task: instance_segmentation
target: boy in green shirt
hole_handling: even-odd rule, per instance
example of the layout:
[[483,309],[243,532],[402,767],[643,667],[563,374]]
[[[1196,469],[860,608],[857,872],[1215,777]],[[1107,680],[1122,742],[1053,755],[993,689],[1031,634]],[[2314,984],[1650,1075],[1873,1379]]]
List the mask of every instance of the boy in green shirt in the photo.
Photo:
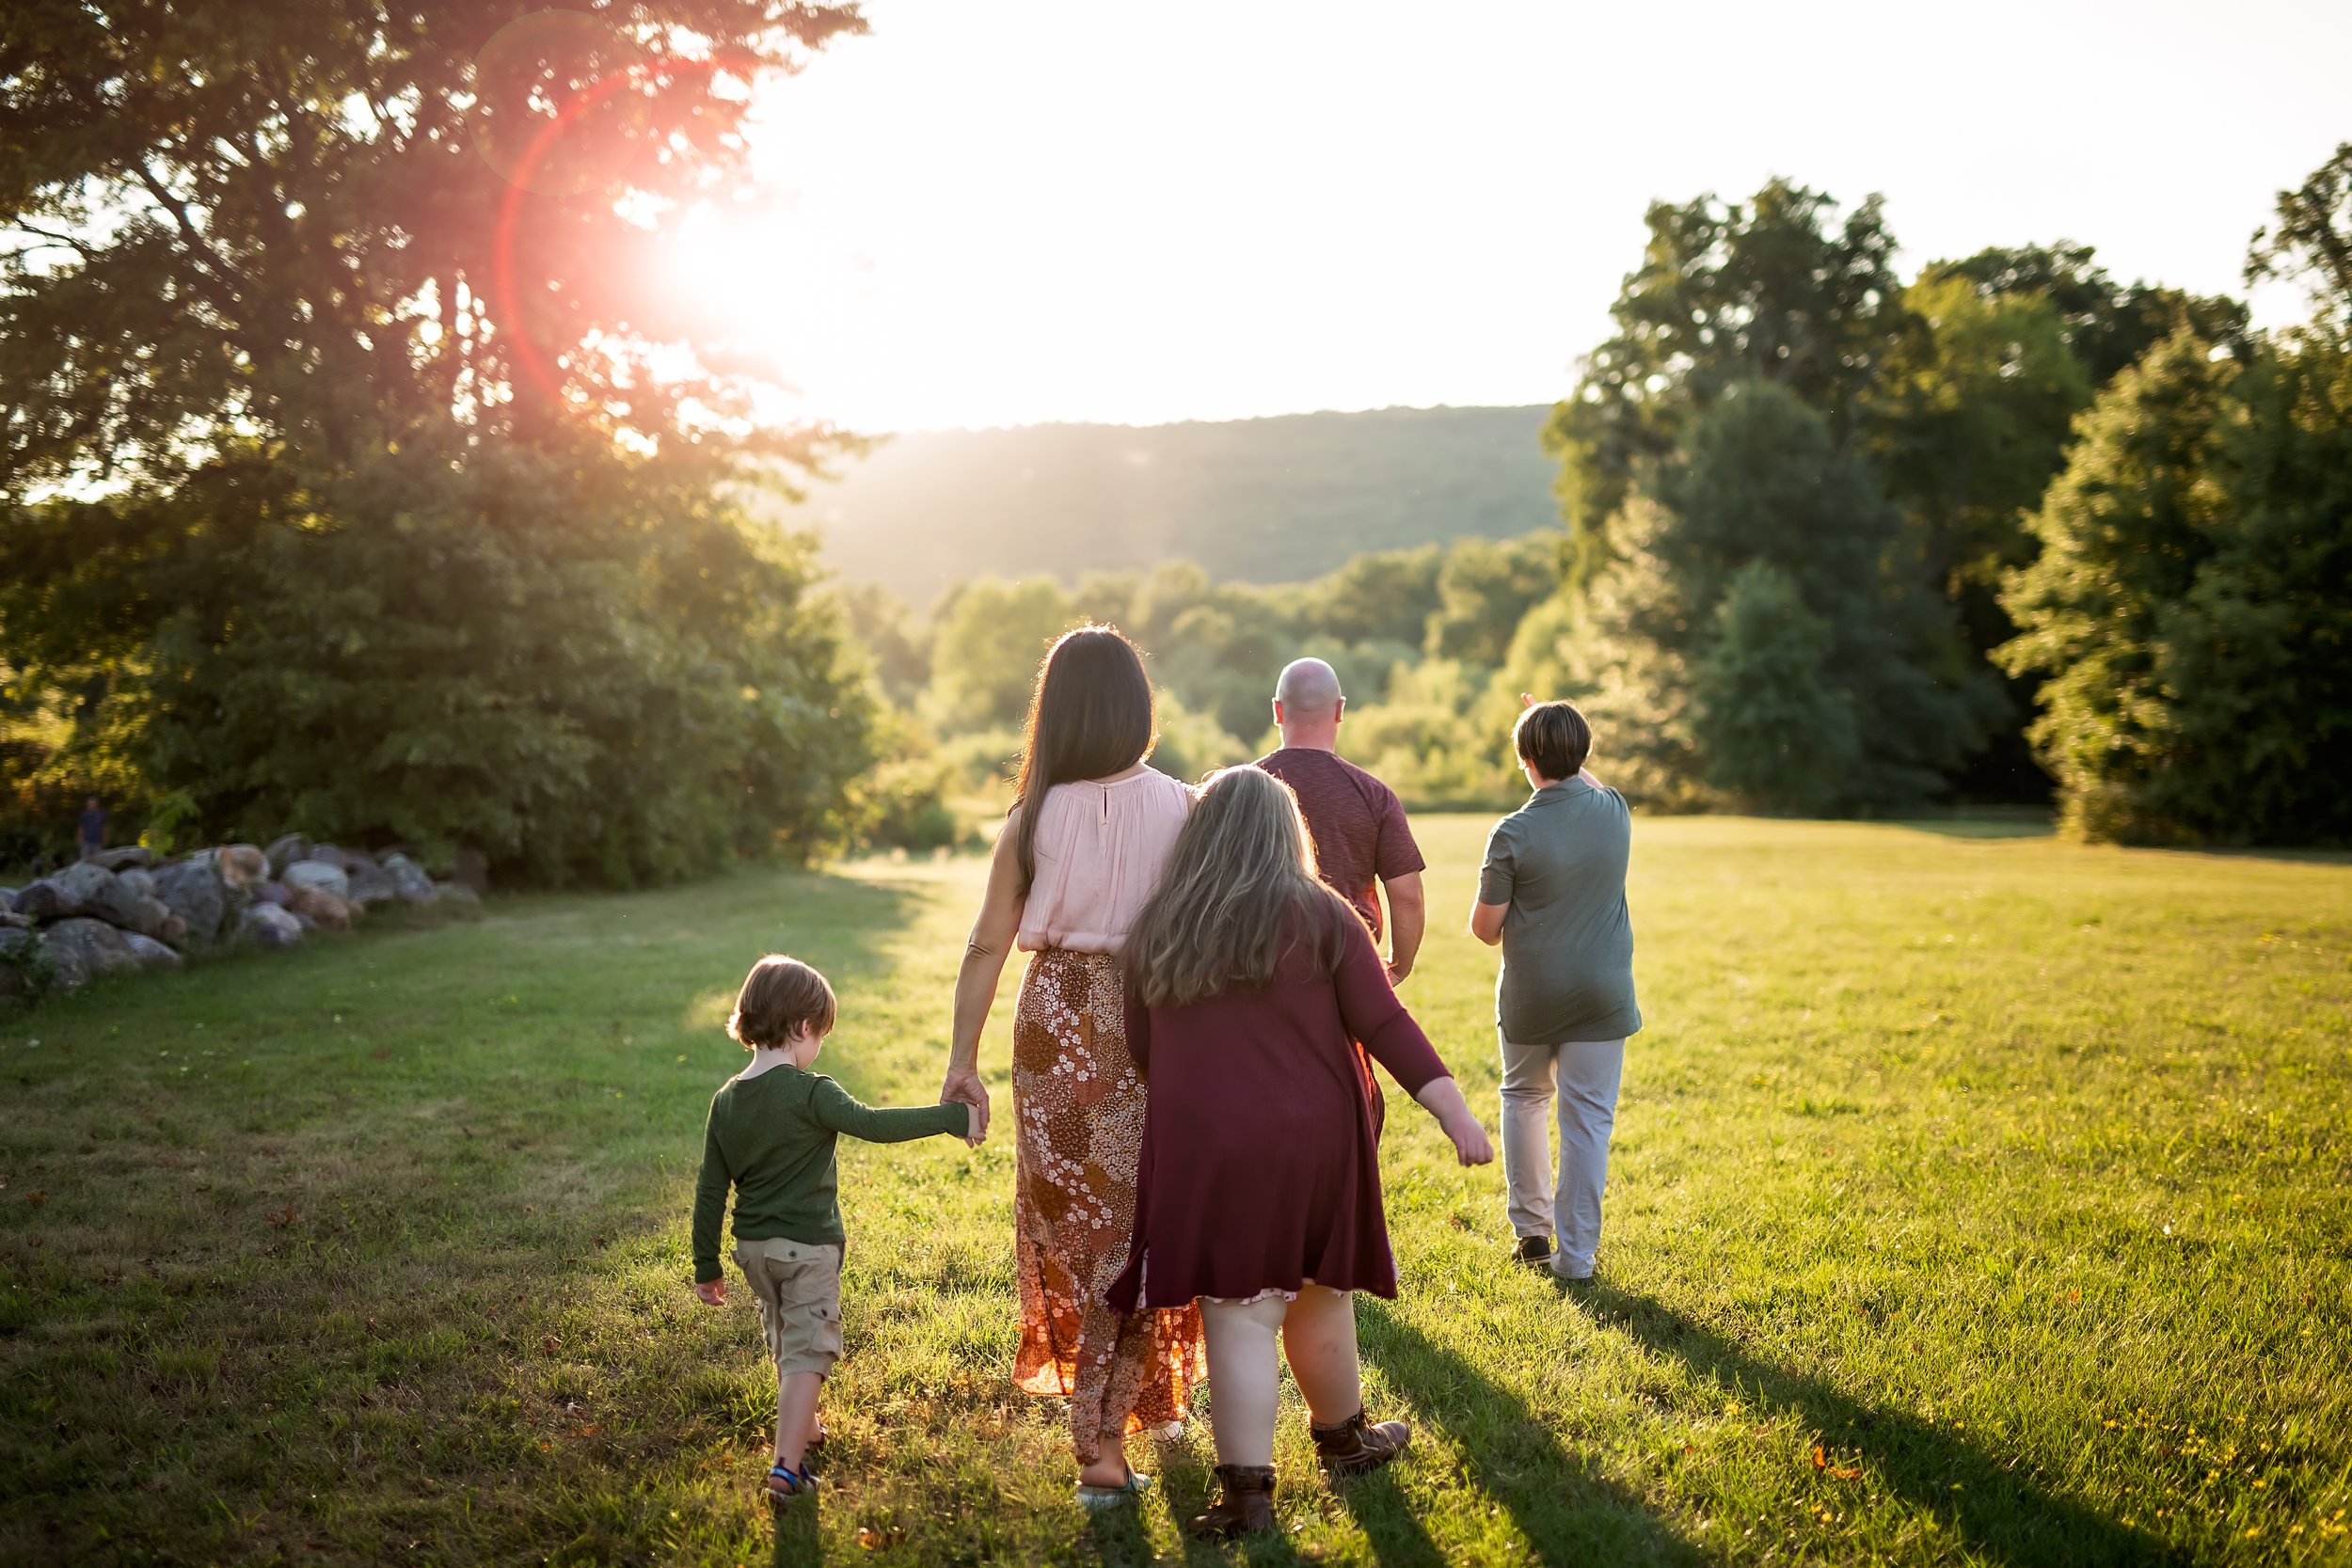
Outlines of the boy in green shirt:
[[720,1226],[730,1186],[734,1187],[734,1257],[745,1275],[779,1378],[773,1464],[766,1483],[772,1497],[789,1498],[814,1486],[805,1455],[822,1437],[816,1412],[821,1385],[840,1354],[840,1275],[844,1233],[836,1195],[835,1140],[841,1133],[878,1143],[967,1132],[968,1107],[959,1101],[907,1109],[875,1109],[859,1102],[830,1077],[809,1071],[835,1021],[836,1000],[826,979],[811,966],[783,955],[769,955],[755,965],[740,990],[727,1033],[753,1053],[750,1064],[720,1088],[711,1102],[692,1217],[691,1244],[697,1294],[707,1305],[723,1306],[726,1291],[718,1255]]

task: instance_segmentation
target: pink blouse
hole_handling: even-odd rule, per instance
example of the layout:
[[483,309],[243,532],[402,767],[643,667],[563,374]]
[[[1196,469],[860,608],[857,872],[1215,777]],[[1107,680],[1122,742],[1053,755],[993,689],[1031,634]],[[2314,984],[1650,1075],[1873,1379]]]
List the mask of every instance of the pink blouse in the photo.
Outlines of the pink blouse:
[[1048,789],[1039,810],[1033,842],[1035,873],[1022,912],[1017,946],[1029,952],[1052,946],[1099,954],[1119,952],[1136,915],[1158,887],[1178,835],[1192,807],[1192,790],[1170,776],[1149,768],[1114,782],[1085,782],[1058,784]]

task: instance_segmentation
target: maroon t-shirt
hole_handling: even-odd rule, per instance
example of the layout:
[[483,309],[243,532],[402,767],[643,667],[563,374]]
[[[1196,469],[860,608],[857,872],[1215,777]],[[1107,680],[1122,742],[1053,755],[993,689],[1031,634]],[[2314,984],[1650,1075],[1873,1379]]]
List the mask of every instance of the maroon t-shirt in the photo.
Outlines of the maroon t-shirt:
[[1291,785],[1315,844],[1320,878],[1358,910],[1377,941],[1383,929],[1375,882],[1422,871],[1426,865],[1411,833],[1399,797],[1376,777],[1325,750],[1285,747],[1259,760],[1255,766]]

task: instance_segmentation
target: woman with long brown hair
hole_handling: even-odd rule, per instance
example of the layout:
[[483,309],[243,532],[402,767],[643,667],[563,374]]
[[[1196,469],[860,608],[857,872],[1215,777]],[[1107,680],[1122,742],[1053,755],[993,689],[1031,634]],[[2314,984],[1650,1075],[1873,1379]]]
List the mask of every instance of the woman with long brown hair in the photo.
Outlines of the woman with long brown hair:
[[1130,1433],[1181,1419],[1202,1368],[1200,1316],[1187,1302],[1172,1311],[1123,1315],[1109,1308],[1104,1292],[1125,1265],[1145,1117],[1145,1085],[1125,1046],[1125,1010],[1119,953],[1134,917],[1155,890],[1190,807],[1191,790],[1145,764],[1155,738],[1153,693],[1136,648],[1114,627],[1088,625],[1062,635],[1042,661],[1031,701],[1014,806],[998,838],[981,907],[957,980],[949,1063],[941,1099],[970,1104],[972,1142],[986,1134],[989,1098],[977,1068],[979,1039],[1009,950],[1030,952],[1014,1017],[1012,1078],[1016,1148],[1015,1256],[1021,1327],[1014,1379],[1026,1391],[1068,1397],[1080,1502],[1092,1506],[1118,1502],[1149,1483],[1127,1466],[1122,1447]]
[[1157,892],[1134,923],[1126,947],[1129,1049],[1151,1081],[1130,1261],[1110,1293],[1114,1306],[1150,1309],[1197,1303],[1204,1318],[1220,1499],[1190,1525],[1196,1534],[1221,1535],[1272,1528],[1278,1339],[1308,1406],[1320,1462],[1334,1474],[1358,1474],[1394,1460],[1410,1437],[1404,1421],[1369,1422],[1363,1405],[1351,1291],[1395,1296],[1396,1274],[1386,1230],[1371,1105],[1355,1041],[1437,1119],[1466,1166],[1491,1160],[1489,1141],[1422,1031],[1400,1003],[1361,916],[1317,878],[1312,845],[1290,786],[1253,767],[1215,772],[1202,785]]

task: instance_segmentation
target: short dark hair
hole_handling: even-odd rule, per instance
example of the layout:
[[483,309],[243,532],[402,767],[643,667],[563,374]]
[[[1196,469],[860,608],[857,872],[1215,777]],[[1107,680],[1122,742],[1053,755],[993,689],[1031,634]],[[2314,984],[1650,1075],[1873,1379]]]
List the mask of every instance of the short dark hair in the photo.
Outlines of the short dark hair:
[[831,1032],[836,1018],[836,998],[825,977],[809,964],[782,954],[769,954],[755,964],[743,983],[727,1024],[727,1034],[748,1049],[780,1047],[803,1025],[811,1027],[819,1037]]
[[1023,888],[1033,880],[1035,830],[1046,793],[1056,784],[1102,778],[1123,771],[1149,754],[1156,738],[1154,693],[1136,645],[1114,626],[1090,623],[1068,630],[1055,642],[1040,666],[1028,714],[1015,793],[1023,813],[1016,842]]
[[1532,705],[1521,713],[1515,726],[1514,740],[1518,754],[1546,780],[1564,780],[1577,776],[1590,753],[1592,735],[1588,721],[1573,704],[1563,699]]

